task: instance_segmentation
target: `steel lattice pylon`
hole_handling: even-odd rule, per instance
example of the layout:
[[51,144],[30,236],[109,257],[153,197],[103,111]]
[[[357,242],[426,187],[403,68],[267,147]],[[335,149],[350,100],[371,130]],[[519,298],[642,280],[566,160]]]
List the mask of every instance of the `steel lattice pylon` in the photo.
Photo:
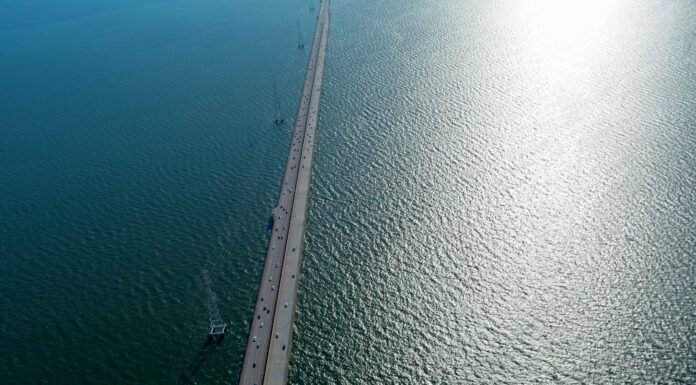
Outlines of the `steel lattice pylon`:
[[207,270],[203,270],[203,278],[207,297],[206,306],[208,311],[209,321],[209,327],[208,336],[209,338],[224,337],[224,335],[227,330],[227,324],[222,320],[217,305],[217,297],[212,289],[212,285]]

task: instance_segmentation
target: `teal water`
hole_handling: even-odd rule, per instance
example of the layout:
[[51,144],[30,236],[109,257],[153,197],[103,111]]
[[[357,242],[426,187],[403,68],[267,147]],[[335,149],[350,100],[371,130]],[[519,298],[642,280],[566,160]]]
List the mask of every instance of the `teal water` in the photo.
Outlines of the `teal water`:
[[[188,361],[194,361],[192,382],[225,384],[238,375],[257,285],[263,264],[266,226],[281,177],[292,125],[274,126],[272,83],[277,82],[281,109],[291,121],[303,79],[308,52],[296,50],[296,20],[300,20],[305,37],[310,38],[315,23],[305,1],[261,1],[45,1],[19,2],[3,8],[0,29],[0,194],[0,382],[27,384],[173,384],[180,379]],[[205,298],[196,279],[204,268],[220,272],[214,284],[221,312],[232,330],[226,342],[212,353],[202,348],[206,332]]]
[[[291,384],[461,383],[696,383],[696,84],[696,5],[690,2],[553,2],[375,1],[334,1],[296,328],[290,368]],[[277,82],[284,116],[293,119],[308,53],[295,49],[297,19],[308,41],[314,24],[306,1],[43,1],[6,3],[0,16],[0,367],[2,384],[108,384],[235,383],[264,257],[266,223],[277,193],[292,126],[273,126],[272,82]],[[213,285],[232,332],[222,346],[203,348],[206,315],[197,277],[205,267],[217,272]]]

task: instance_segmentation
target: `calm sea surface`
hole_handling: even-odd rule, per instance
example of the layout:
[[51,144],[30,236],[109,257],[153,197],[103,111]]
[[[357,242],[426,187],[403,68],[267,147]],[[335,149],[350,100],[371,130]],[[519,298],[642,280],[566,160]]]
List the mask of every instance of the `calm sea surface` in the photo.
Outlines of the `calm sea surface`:
[[[295,384],[696,383],[696,3],[687,1],[498,1],[334,0],[298,314],[289,381]],[[298,19],[306,42],[311,38],[315,16],[306,0],[64,0],[4,1],[0,21],[0,384],[228,384],[237,380],[265,252],[267,220],[277,195],[293,124],[274,126],[272,84],[277,82],[281,111],[293,120],[309,50],[296,50]],[[202,270],[210,270],[221,313],[232,329],[221,346],[205,346],[206,297],[199,281]]]

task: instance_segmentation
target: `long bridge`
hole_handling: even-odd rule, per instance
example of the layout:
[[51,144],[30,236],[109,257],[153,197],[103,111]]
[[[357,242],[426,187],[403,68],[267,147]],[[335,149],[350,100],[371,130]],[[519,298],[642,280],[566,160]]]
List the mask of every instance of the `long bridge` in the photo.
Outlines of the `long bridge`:
[[305,226],[312,166],[325,57],[329,26],[329,0],[323,0],[319,12],[308,65],[294,127],[294,131],[277,204],[273,210],[273,225],[262,276],[239,381],[240,385],[285,385],[287,379],[297,296],[300,261],[303,250]]

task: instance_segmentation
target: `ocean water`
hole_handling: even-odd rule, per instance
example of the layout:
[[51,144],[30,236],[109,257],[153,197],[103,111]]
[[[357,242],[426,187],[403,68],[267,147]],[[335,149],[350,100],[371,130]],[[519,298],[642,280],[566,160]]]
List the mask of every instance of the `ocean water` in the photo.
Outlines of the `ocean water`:
[[301,289],[290,373],[294,384],[525,384],[696,383],[696,5],[692,2],[585,1],[581,2],[399,1],[335,1],[332,24]]
[[[297,20],[306,39],[310,39],[315,21],[305,1],[12,1],[0,14],[0,249],[0,384],[162,384],[185,383],[226,384],[237,379],[265,252],[267,223],[282,175],[292,124],[274,126],[273,81],[277,86],[281,111],[292,121],[303,78],[308,51],[297,51]],[[204,346],[207,320],[204,295],[199,279],[203,268],[211,271],[220,311],[232,329],[225,343],[214,349]]]
[[[334,1],[297,320],[290,370],[290,384],[612,383],[696,383],[696,6],[692,2],[554,1]],[[226,384],[236,382],[265,252],[267,220],[276,197],[293,124],[273,126],[273,82],[277,83],[282,114],[293,120],[308,54],[296,48],[296,21],[308,42],[315,23],[307,1],[264,0],[136,1],[7,1],[0,16],[0,381],[4,384]],[[229,337],[220,346],[205,346],[205,297],[199,283],[202,269],[211,271],[221,314],[230,325]]]

